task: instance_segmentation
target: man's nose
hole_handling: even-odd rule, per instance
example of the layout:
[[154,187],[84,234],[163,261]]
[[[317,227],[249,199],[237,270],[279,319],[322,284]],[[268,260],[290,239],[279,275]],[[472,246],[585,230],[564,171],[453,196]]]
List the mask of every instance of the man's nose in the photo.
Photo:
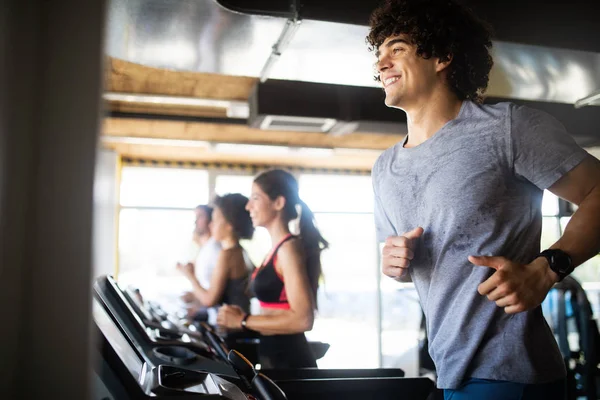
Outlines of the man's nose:
[[376,68],[377,72],[381,73],[390,68],[391,64],[389,58],[385,56],[383,56],[377,61],[376,66]]

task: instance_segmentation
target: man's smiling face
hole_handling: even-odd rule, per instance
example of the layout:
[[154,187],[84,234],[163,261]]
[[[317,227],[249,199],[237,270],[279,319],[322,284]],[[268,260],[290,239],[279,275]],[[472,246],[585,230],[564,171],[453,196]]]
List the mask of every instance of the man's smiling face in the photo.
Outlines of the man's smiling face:
[[376,54],[378,60],[376,65],[379,77],[386,94],[385,104],[389,107],[401,108],[405,109],[419,100],[423,95],[427,95],[435,84],[437,79],[436,65],[439,59],[434,57],[427,59],[417,55],[417,46],[413,44],[407,35],[402,35],[388,37],[379,47]]

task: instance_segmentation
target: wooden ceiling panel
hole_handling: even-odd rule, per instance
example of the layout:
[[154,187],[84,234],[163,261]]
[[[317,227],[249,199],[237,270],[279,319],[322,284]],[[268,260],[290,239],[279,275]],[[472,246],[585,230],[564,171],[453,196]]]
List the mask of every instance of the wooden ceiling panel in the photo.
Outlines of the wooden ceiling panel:
[[402,139],[402,136],[378,134],[358,133],[336,136],[325,133],[317,133],[274,131],[268,131],[250,128],[245,125],[234,125],[173,121],[164,121],[140,119],[105,118],[103,132],[107,136],[112,136],[182,140],[194,140],[214,142],[237,143],[302,147],[345,148],[382,150],[392,146]]
[[249,97],[251,90],[258,81],[258,78],[178,71],[148,67],[114,58],[107,58],[106,78],[106,90],[112,92],[155,94],[229,100],[235,100],[246,101]]

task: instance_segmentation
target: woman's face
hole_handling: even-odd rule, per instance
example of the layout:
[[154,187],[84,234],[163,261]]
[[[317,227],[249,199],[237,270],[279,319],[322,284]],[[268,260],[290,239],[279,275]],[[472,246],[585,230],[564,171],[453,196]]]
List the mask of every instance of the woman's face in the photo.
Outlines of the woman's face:
[[221,241],[230,237],[233,236],[233,227],[228,223],[219,207],[213,209],[211,227],[211,232],[215,240]]
[[250,197],[245,209],[249,212],[254,227],[264,227],[270,224],[274,219],[278,218],[279,213],[275,205],[275,201],[271,200],[267,194],[255,183],[253,183]]

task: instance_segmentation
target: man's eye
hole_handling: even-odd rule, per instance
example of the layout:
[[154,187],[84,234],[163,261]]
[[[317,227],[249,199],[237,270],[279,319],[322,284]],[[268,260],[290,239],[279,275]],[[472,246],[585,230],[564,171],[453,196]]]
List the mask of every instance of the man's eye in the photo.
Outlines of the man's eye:
[[403,49],[398,47],[399,48],[395,48],[392,50],[392,54],[396,55],[396,54],[400,53]]

